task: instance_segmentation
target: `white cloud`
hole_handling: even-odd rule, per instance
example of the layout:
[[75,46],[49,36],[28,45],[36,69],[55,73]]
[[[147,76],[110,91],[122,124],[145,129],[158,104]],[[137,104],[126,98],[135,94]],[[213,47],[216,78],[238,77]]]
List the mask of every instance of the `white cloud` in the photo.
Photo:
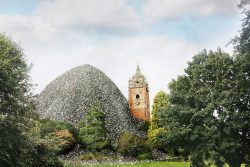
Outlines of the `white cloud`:
[[94,28],[101,29],[99,28],[106,29],[122,29],[135,28],[139,28],[138,17],[133,7],[128,4],[127,0],[90,0],[92,1],[86,0],[74,0],[76,1],[68,0],[54,0],[56,1],[49,0],[41,1],[41,2],[35,12],[35,14],[41,18],[46,22],[52,23],[52,25],[65,27],[76,28]]
[[[95,33],[99,31],[116,31],[121,32],[132,31],[141,32],[141,25],[134,8],[129,5],[126,0],[79,0],[75,1],[69,0],[43,0],[38,6],[32,16],[26,16],[0,15],[0,32],[5,32],[12,37],[14,41],[20,41],[28,60],[34,64],[31,74],[33,81],[38,84],[35,92],[40,92],[48,83],[64,72],[78,65],[85,64],[91,64],[99,68],[109,76],[118,86],[127,97],[127,83],[129,78],[134,74],[137,60],[140,62],[142,72],[148,77],[151,99],[160,89],[167,90],[167,84],[179,74],[182,74],[188,60],[203,47],[184,40],[174,40],[161,35],[135,34],[131,35],[105,34],[104,37]],[[192,11],[197,8],[197,11],[193,14],[209,15],[217,12],[218,5],[223,5],[226,1],[222,0],[215,6],[215,0],[208,1],[196,0],[174,1],[148,0],[145,6],[143,19],[148,19],[154,22],[159,19],[178,17]],[[212,47],[224,45],[228,40],[223,38],[219,42],[216,39]],[[199,7],[206,4],[206,10]],[[231,1],[229,7],[225,12],[231,8]],[[182,4],[181,6],[177,2]]]
[[229,15],[237,13],[237,1],[233,0],[180,0],[148,0],[146,4],[145,3],[144,16],[146,19],[145,23],[153,23],[161,20],[168,19],[177,19],[184,16],[188,15],[199,16],[225,15]]

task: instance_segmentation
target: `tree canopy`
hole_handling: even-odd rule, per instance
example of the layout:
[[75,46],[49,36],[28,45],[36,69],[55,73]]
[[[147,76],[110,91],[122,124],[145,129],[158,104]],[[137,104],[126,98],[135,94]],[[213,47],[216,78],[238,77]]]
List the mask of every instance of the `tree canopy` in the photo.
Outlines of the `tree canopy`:
[[102,114],[101,108],[98,106],[92,106],[89,110],[86,116],[82,121],[80,124],[79,133],[79,137],[80,141],[84,144],[87,149],[92,151],[96,151],[110,147],[110,140],[108,136],[107,137],[108,132],[105,126],[105,116],[103,112]]
[[247,7],[250,3],[250,0],[242,0],[238,7],[243,8],[243,13],[246,17],[242,20],[242,27],[238,36],[235,37],[232,42],[235,47],[235,54],[231,56],[220,49],[208,52],[205,50],[194,56],[192,61],[188,63],[188,67],[185,70],[185,74],[180,76],[169,84],[170,91],[169,100],[170,104],[161,111],[158,122],[158,127],[164,130],[160,137],[156,138],[158,142],[160,141],[164,147],[168,148],[180,149],[191,154],[191,165],[196,167],[209,166],[206,162],[212,162],[218,167],[223,166],[226,162],[231,167],[238,167],[243,163],[249,164],[250,160],[250,81],[250,44],[249,40],[250,34],[250,12]]
[[158,117],[160,110],[168,105],[168,95],[163,91],[159,91],[155,96],[153,100],[152,113],[152,118],[150,124],[150,128],[151,130],[159,128],[158,127],[158,122],[159,118]]
[[0,110],[2,114],[8,113],[9,114],[23,114],[27,111],[27,107],[31,107],[30,102],[29,96],[30,90],[29,78],[28,74],[29,68],[25,60],[23,52],[20,46],[12,41],[4,35],[0,33],[0,103]]
[[170,105],[162,113],[159,126],[166,128],[165,139],[166,145],[177,149],[182,148],[192,154],[192,163],[196,166],[205,166],[204,160],[212,159],[216,165],[227,163],[232,167],[239,167],[241,163],[248,163],[249,149],[250,115],[249,106],[250,86],[249,78],[244,71],[245,67],[245,63],[239,58],[234,58],[225,53],[220,50],[207,53],[205,50],[193,57],[193,61],[189,63],[184,75],[180,76],[175,80],[170,83]]
[[38,124],[37,120],[38,118],[35,112],[35,106],[34,99],[30,91],[31,87],[28,74],[29,68],[25,60],[24,55],[20,46],[12,41],[6,36],[0,33],[0,135],[0,162],[1,166],[6,167],[46,166],[52,166],[57,167],[62,165],[46,148],[42,143],[39,143]]
[[148,135],[150,143],[156,148],[160,149],[164,149],[164,144],[161,139],[162,135],[167,131],[163,128],[158,126],[161,118],[161,112],[163,108],[166,108],[169,103],[168,94],[163,91],[159,91],[155,96],[153,100],[152,113],[152,117],[150,121],[150,127],[149,125]]

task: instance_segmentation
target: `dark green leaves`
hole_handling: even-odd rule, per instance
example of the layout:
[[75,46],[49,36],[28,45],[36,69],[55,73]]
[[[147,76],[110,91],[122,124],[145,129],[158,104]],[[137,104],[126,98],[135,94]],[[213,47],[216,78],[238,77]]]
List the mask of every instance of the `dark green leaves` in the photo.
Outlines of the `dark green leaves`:
[[106,148],[110,147],[110,138],[107,136],[108,132],[105,126],[105,116],[102,112],[100,107],[98,106],[94,106],[92,107],[91,107],[86,116],[82,121],[80,124],[79,134],[79,138],[82,143],[88,150],[95,151],[101,150]]
[[[161,142],[165,142],[165,147],[174,149],[183,148],[186,152],[190,152],[193,158],[192,163],[197,166],[203,166],[201,161],[210,160],[214,160],[215,163],[222,164],[223,160],[233,166],[232,164],[239,164],[248,161],[247,157],[249,150],[250,113],[249,110],[250,99],[249,74],[247,68],[247,61],[241,56],[233,57],[219,50],[217,51],[208,53],[204,51],[194,56],[193,60],[185,70],[186,74],[177,78],[170,83],[170,105],[162,110],[158,126],[167,130],[162,137]],[[217,159],[218,156],[223,158]]]

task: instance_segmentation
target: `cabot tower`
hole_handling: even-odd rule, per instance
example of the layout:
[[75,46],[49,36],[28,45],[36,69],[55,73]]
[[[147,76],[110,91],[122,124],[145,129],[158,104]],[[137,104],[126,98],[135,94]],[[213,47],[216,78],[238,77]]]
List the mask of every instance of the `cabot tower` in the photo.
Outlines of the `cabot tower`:
[[149,121],[150,117],[150,110],[149,91],[148,84],[144,75],[143,76],[140,70],[139,65],[137,65],[136,72],[134,76],[130,79],[129,80],[129,104],[130,112],[135,118],[146,121]]

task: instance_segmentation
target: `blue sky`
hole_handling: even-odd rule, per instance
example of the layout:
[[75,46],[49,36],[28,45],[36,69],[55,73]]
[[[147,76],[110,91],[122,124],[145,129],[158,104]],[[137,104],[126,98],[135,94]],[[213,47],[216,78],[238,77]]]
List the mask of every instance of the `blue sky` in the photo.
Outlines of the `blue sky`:
[[150,94],[151,98],[160,90],[168,91],[168,83],[174,78],[183,73],[188,61],[192,60],[192,56],[205,48],[209,50],[220,47],[227,52],[232,53],[232,46],[225,47],[229,40],[235,35],[240,28],[240,12],[236,6],[238,1],[232,0],[177,0],[173,1],[161,0],[78,0],[77,1],[67,0],[0,0],[0,32],[5,33],[20,44],[24,48],[24,52],[29,62],[34,64],[31,73],[32,81],[38,85],[35,90],[38,94],[44,87],[56,77],[66,71],[78,65],[85,64],[90,64],[97,67],[106,73],[117,85],[127,97],[127,80],[135,73],[136,62],[139,61],[143,73],[147,76],[151,90]]
[[21,0],[23,1],[17,0],[0,0],[0,10],[1,14],[14,15],[31,15],[39,1],[37,0]]

